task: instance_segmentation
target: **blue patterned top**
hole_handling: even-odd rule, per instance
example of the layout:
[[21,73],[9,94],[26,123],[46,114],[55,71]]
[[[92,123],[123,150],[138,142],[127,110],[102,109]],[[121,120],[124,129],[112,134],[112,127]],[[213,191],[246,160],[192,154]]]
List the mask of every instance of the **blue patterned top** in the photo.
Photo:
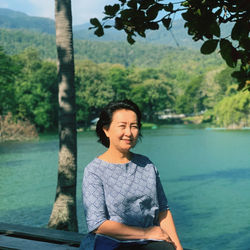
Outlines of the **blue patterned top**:
[[96,229],[106,220],[110,220],[122,223],[129,226],[148,227],[155,225],[159,225],[158,220],[159,211],[160,212],[168,209],[168,202],[161,184],[158,171],[152,162],[147,157],[137,154],[133,154],[131,161],[125,164],[117,164],[109,163],[98,158],[96,158],[85,167],[82,188],[84,209],[88,230],[90,232]]

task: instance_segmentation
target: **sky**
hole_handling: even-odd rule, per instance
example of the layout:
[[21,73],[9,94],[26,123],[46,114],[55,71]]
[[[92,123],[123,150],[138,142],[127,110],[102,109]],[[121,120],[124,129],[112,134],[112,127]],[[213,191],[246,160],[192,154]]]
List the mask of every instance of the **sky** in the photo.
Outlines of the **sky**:
[[[54,19],[54,0],[0,0],[0,8],[6,8],[14,10],[23,12],[31,16],[47,17],[48,18]],[[98,18],[103,17],[103,11],[105,5],[110,4],[117,2],[117,0],[71,0],[72,6],[73,25],[79,25],[84,23],[88,23],[90,18],[96,17]]]

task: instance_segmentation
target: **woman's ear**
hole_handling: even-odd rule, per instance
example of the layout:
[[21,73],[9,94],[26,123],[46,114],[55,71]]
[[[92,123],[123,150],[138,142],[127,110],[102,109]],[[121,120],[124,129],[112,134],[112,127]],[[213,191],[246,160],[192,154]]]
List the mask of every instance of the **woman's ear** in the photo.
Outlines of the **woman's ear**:
[[107,126],[103,126],[103,130],[107,138],[108,137],[109,139],[109,128]]

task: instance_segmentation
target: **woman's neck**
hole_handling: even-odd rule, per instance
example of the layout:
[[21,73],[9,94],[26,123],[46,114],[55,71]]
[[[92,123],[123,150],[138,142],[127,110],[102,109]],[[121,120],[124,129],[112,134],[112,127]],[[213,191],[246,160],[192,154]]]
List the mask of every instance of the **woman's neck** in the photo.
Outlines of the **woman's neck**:
[[124,152],[123,152],[112,150],[109,148],[106,152],[99,156],[98,158],[111,163],[118,163],[116,164],[123,163],[127,163],[131,160],[132,156],[132,153],[130,151]]

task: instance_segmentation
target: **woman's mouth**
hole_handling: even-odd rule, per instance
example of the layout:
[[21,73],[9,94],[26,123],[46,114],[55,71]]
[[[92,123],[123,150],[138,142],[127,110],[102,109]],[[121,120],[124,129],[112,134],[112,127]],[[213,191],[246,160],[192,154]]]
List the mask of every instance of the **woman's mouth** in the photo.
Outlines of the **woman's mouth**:
[[124,142],[128,144],[132,143],[133,140],[131,139],[123,139]]

